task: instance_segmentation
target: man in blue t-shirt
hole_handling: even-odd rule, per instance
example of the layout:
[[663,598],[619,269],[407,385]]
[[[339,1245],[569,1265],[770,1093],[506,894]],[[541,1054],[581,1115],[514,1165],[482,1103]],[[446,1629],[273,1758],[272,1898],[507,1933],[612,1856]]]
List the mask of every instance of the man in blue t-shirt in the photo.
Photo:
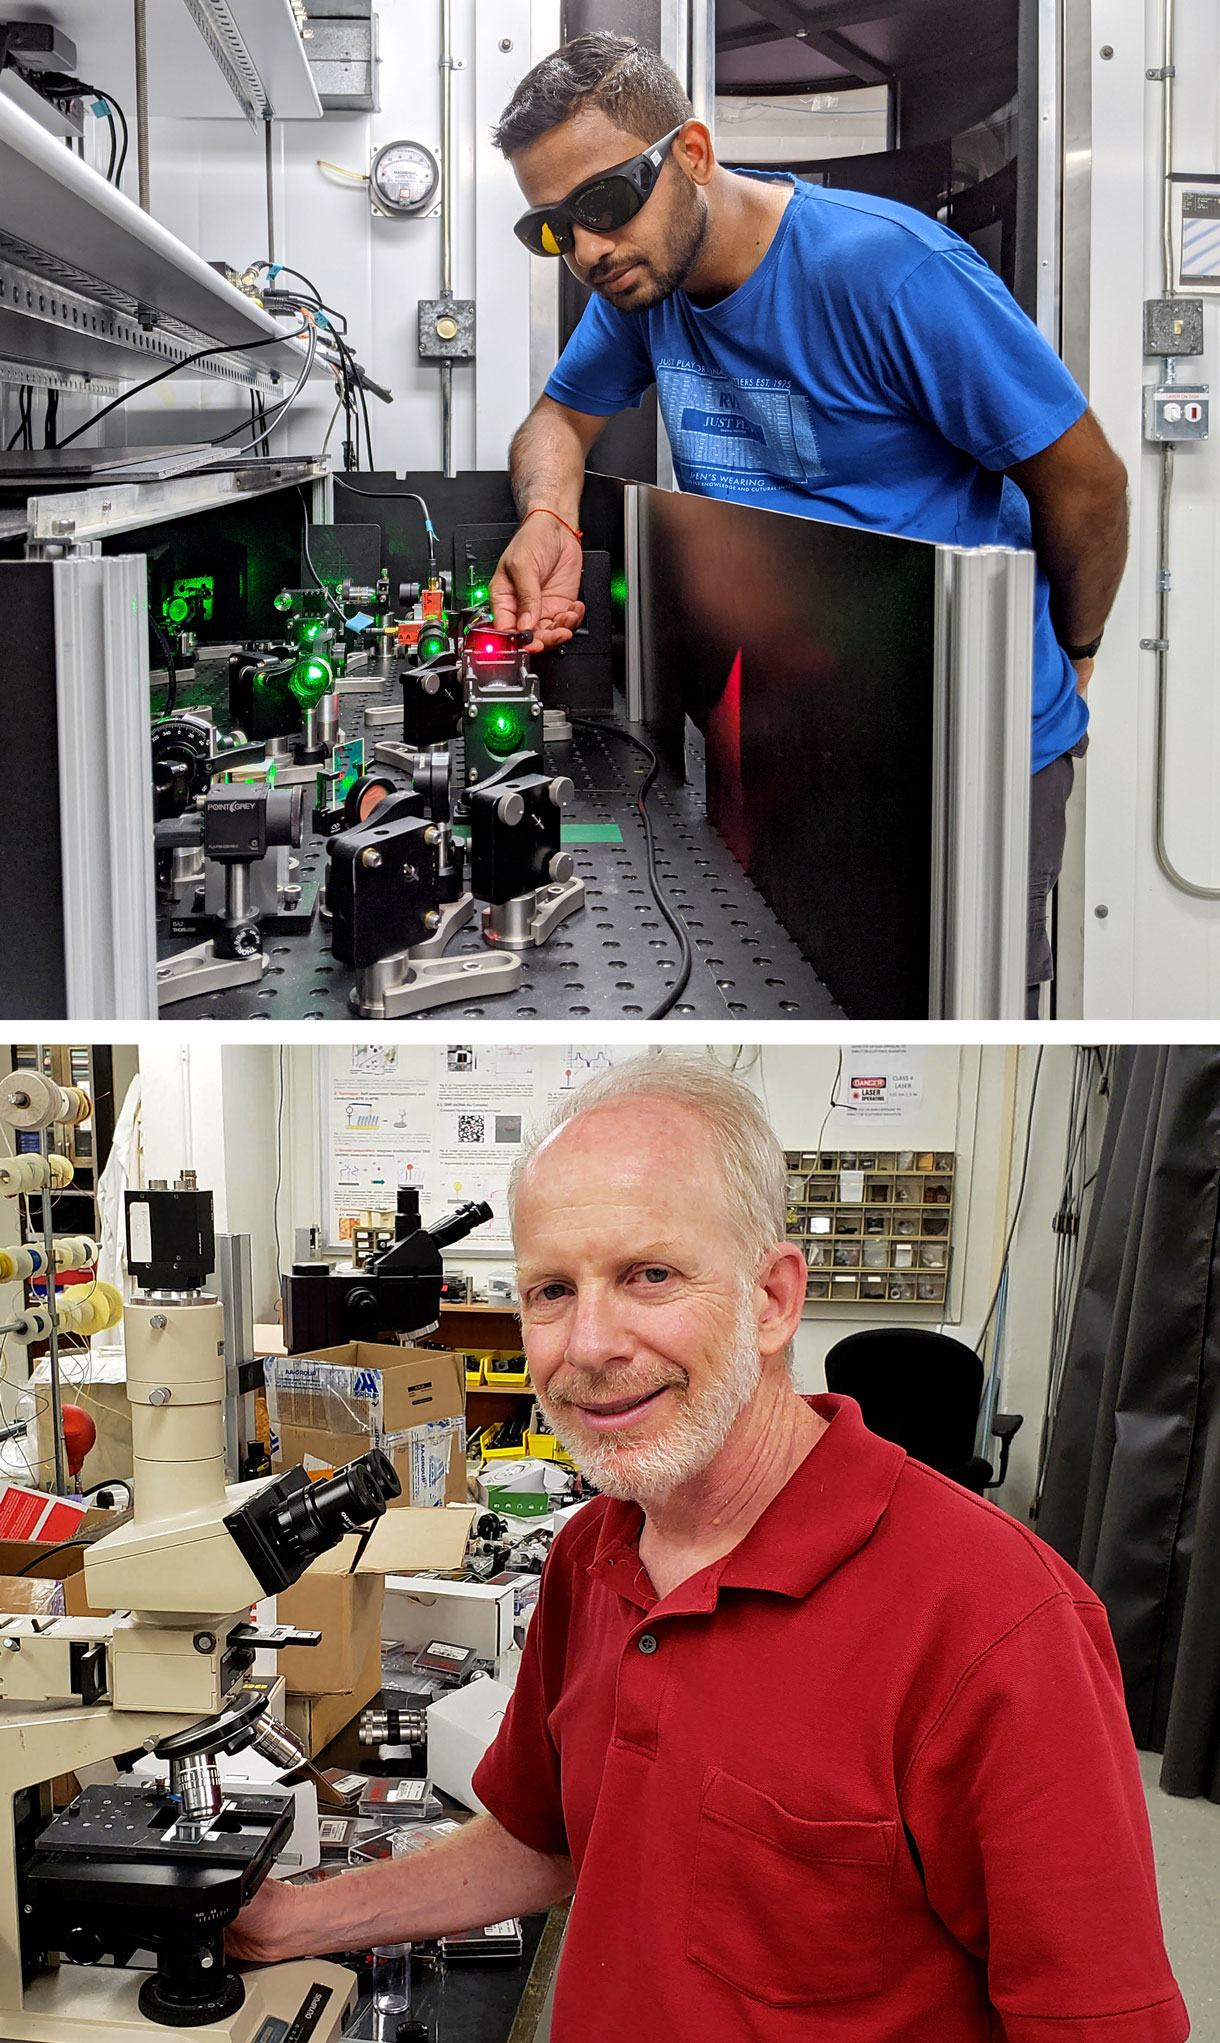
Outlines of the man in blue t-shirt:
[[682,490],[945,544],[1032,547],[1037,556],[1027,1012],[1037,1018],[1039,983],[1052,976],[1045,910],[1062,861],[1065,807],[1089,719],[1083,693],[1126,559],[1126,473],[1063,364],[988,266],[952,231],[902,205],[772,174],[731,172],[717,164],[709,136],[667,65],[628,38],[598,32],[569,42],[527,74],[495,134],[531,207],[516,231],[537,254],[561,255],[594,293],[541,398],[513,440],[510,469],[522,526],[501,560],[491,588],[497,625],[532,629],[540,646],[564,642],[581,622],[579,510],[586,456],[610,415],[637,404],[654,381]]

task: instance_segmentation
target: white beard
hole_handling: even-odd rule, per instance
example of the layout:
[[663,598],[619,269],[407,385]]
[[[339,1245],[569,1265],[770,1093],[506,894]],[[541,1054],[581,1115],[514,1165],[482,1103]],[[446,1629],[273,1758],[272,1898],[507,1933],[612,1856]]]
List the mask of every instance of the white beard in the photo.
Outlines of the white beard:
[[634,1445],[629,1438],[590,1439],[568,1404],[554,1406],[538,1397],[555,1432],[581,1471],[599,1491],[614,1498],[645,1503],[657,1500],[704,1474],[723,1449],[738,1418],[755,1395],[761,1376],[761,1361],[749,1303],[753,1286],[743,1283],[730,1341],[715,1378],[696,1394],[675,1385],[676,1411],[658,1437]]

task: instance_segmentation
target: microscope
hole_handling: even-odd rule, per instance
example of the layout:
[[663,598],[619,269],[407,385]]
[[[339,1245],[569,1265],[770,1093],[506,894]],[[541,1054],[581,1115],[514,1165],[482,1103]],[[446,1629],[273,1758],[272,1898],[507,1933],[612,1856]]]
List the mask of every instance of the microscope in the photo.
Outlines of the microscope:
[[[142,1288],[126,1311],[127,1383],[133,1434],[134,1516],[87,1550],[83,1574],[90,1603],[109,1617],[0,1616],[0,2033],[8,2043],[67,2043],[104,2036],[108,2043],[146,2043],[167,2027],[213,2043],[263,2043],[292,2036],[335,2043],[356,1993],[354,1974],[313,1959],[246,1971],[225,1962],[224,1930],[269,1872],[292,1827],[292,1791],[271,1787],[219,1790],[216,1759],[252,1743],[286,1771],[297,1748],[241,1684],[259,1648],[316,1643],[317,1635],[252,1624],[250,1605],[290,1585],[349,1532],[369,1529],[400,1489],[390,1462],[375,1449],[317,1485],[302,1470],[225,1487],[223,1420],[225,1385],[223,1305],[202,1288],[215,1260],[210,1194],[183,1185],[126,1193],[129,1269]],[[88,1781],[93,1768],[152,1751],[169,1766],[169,1791],[144,1778]],[[71,1769],[88,1782],[67,1810],[53,1815],[50,1783]],[[130,1962],[151,1952],[156,1967]]]
[[372,1341],[387,1333],[421,1336],[437,1329],[444,1276],[442,1251],[494,1217],[490,1206],[482,1202],[462,1204],[427,1229],[421,1223],[419,1190],[413,1186],[398,1187],[394,1243],[369,1257],[362,1268],[333,1268],[324,1261],[295,1263],[283,1282],[285,1344],[289,1354],[301,1354],[355,1340]]

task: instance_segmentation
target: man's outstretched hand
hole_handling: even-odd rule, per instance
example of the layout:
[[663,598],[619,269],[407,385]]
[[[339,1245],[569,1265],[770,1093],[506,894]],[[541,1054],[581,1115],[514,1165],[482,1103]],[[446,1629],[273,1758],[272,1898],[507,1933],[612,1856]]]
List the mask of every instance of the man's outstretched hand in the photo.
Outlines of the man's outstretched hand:
[[540,651],[569,641],[583,619],[586,610],[578,595],[584,561],[579,541],[556,517],[540,512],[523,523],[502,556],[489,586],[496,629],[533,631],[532,651]]
[[274,1963],[288,1958],[312,1954],[317,1947],[309,1929],[308,1890],[290,1889],[274,1878],[267,1878],[250,1901],[245,1904],[225,1935],[226,1952],[231,1958],[256,1963]]

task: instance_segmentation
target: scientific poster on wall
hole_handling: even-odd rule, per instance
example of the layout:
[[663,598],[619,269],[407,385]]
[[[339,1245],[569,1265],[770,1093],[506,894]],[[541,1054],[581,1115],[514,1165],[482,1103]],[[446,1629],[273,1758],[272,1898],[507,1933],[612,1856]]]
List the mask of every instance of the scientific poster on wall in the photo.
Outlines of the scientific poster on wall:
[[510,1247],[505,1202],[508,1179],[523,1138],[563,1094],[635,1051],[627,1047],[459,1044],[327,1044],[322,1054],[322,1172],[328,1245],[345,1245],[364,1212],[394,1212],[400,1184],[419,1188],[423,1223],[430,1224],[461,1203],[486,1200],[496,1216],[463,1243],[462,1254],[506,1255]]

